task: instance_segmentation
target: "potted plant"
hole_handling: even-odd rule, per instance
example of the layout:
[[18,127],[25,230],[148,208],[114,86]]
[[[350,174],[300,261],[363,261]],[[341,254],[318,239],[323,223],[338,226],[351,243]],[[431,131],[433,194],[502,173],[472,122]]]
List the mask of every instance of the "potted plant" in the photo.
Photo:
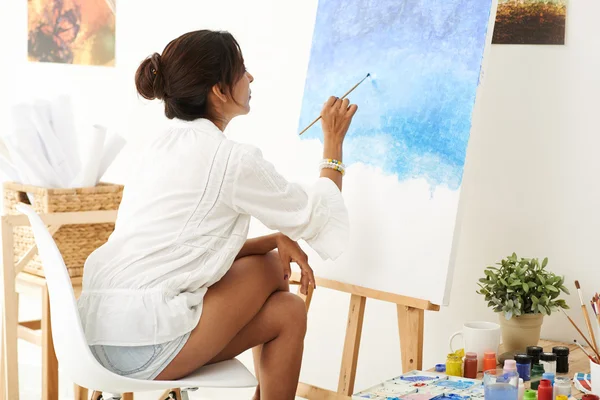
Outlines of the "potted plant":
[[505,352],[523,352],[527,346],[537,345],[540,338],[541,327],[544,315],[549,315],[561,308],[565,309],[569,308],[565,301],[559,298],[562,292],[569,294],[568,290],[564,285],[564,277],[558,276],[547,270],[548,258],[544,259],[541,263],[535,258],[520,258],[515,253],[497,263],[498,267],[489,266],[484,270],[485,276],[479,280],[480,289],[476,293],[483,295],[491,308],[499,314],[504,348]]

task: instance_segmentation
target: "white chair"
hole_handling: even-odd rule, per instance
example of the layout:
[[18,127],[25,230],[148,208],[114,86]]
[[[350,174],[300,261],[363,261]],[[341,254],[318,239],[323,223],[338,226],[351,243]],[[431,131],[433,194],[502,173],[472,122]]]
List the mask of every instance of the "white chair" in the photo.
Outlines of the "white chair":
[[[119,393],[138,392],[181,388],[181,400],[189,400],[188,391],[193,391],[200,387],[225,388],[233,388],[252,387],[257,385],[256,379],[238,360],[234,359],[201,368],[187,377],[176,381],[152,381],[132,379],[118,375],[104,368],[93,356],[87,344],[77,309],[76,301],[67,270],[62,257],[53,239],[42,220],[31,207],[21,204],[16,208],[29,218],[42,262],[47,283],[50,302],[52,331],[55,350],[60,368],[71,381],[80,386],[105,393]],[[112,399],[121,399],[121,395],[113,395]]]

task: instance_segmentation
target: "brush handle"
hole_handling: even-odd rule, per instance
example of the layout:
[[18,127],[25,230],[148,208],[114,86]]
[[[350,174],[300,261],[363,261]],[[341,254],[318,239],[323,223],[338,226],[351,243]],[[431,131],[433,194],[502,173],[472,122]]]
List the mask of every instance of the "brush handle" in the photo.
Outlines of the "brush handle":
[[[341,100],[345,99],[348,95],[362,83],[366,78],[370,76],[370,74],[367,74],[363,79],[356,84],[344,94],[341,98]],[[319,116],[309,125],[298,134],[301,135],[305,132],[317,122],[321,119],[321,116]]]
[[560,309],[568,319],[570,322],[587,344],[592,350],[595,354],[598,360],[600,361],[600,355],[593,345],[590,342],[587,338],[574,322],[563,309]]
[[582,304],[581,308],[582,310],[587,327],[590,334],[591,340],[594,345],[595,350],[596,348],[596,352],[598,351],[597,346],[597,344],[594,332],[585,304]]

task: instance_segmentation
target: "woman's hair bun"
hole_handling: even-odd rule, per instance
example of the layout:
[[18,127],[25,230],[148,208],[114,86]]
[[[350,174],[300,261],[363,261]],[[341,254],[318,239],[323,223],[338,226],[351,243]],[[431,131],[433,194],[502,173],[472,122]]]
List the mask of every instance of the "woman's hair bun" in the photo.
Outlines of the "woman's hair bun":
[[161,68],[161,55],[155,52],[153,55],[145,59],[139,66],[135,76],[135,82],[138,93],[147,100],[160,99],[165,99],[166,95],[164,85],[164,81]]

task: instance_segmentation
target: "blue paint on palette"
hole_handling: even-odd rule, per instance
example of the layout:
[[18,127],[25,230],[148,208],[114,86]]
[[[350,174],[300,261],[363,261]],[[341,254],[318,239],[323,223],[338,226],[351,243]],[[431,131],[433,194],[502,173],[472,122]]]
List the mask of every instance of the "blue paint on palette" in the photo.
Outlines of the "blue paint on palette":
[[[318,9],[299,125],[301,130],[318,115],[325,100],[331,95],[340,96],[370,72],[374,79],[365,82],[348,96],[360,108],[348,133],[345,148],[345,164],[361,162],[381,168],[387,173],[397,174],[399,181],[415,178],[425,178],[431,186],[445,185],[452,189],[458,189],[461,182],[471,125],[471,117],[478,85],[492,0],[446,0],[442,1],[420,0],[320,0]],[[316,125],[303,135],[304,138],[322,138],[321,129]]]

